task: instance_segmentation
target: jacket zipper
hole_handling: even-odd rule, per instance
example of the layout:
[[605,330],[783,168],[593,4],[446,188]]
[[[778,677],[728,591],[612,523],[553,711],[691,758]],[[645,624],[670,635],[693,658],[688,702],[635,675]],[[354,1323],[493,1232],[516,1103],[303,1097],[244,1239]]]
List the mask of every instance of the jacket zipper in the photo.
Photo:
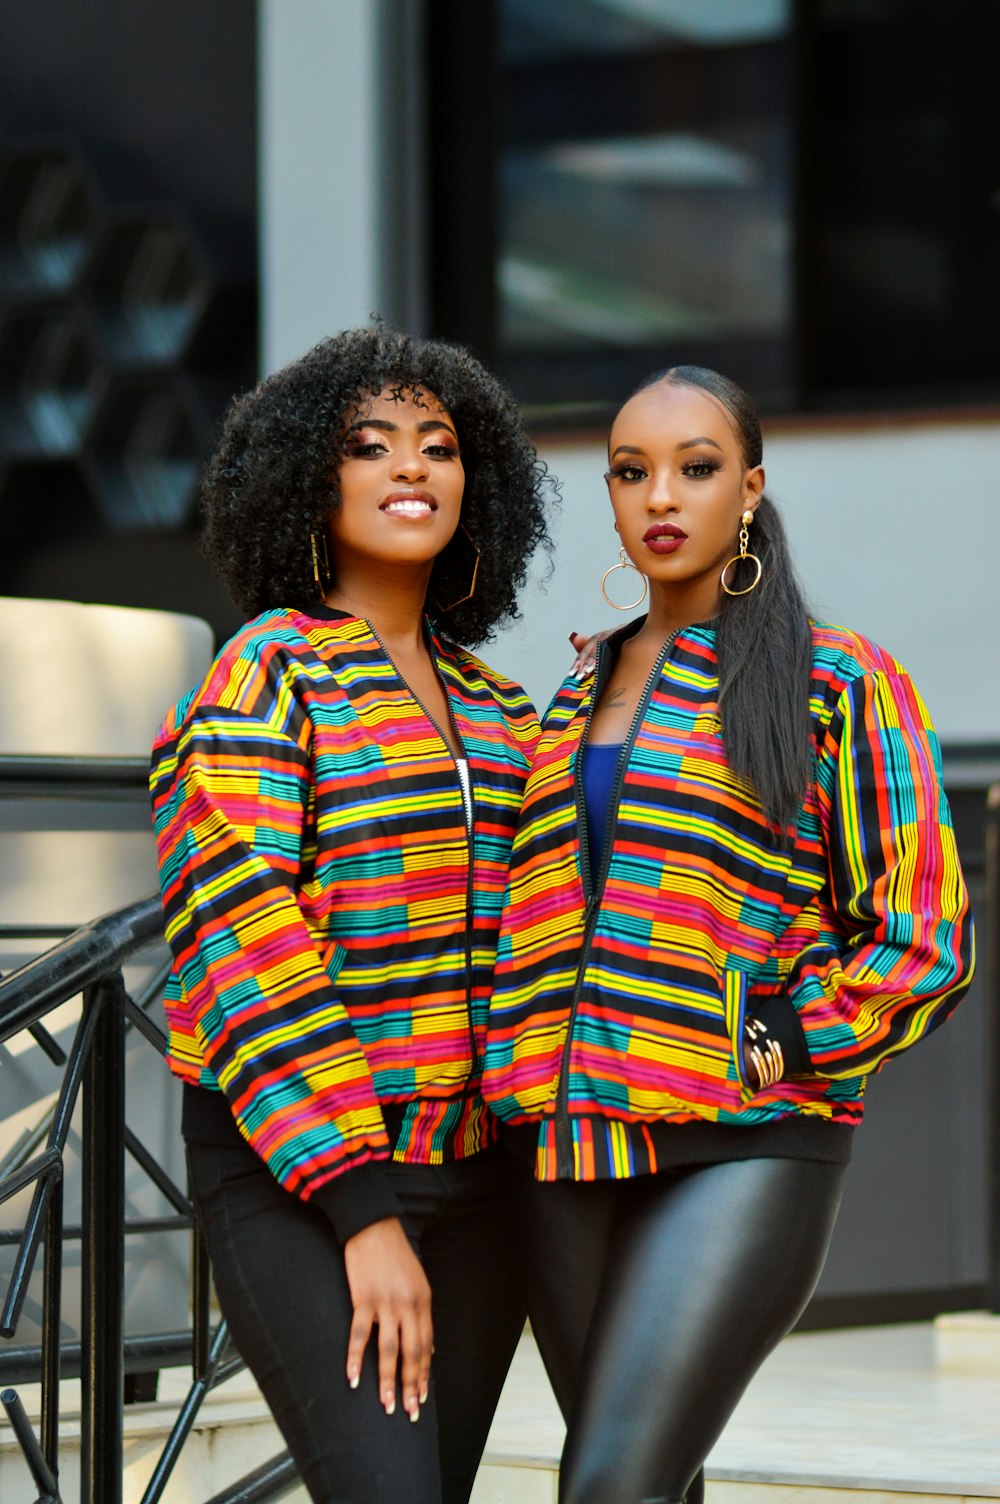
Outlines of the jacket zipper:
[[628,758],[651,699],[654,687],[661,675],[673,644],[679,633],[679,628],[667,637],[644,686],[625,740],[620,748],[605,824],[600,868],[596,884],[592,881],[589,859],[589,838],[582,778],[583,753],[602,684],[603,660],[607,651],[604,641],[598,644],[594,686],[578,748],[574,781],[578,834],[578,856],[582,884],[586,898],[584,913],[584,929],[576,978],[564,1043],[557,1090],[555,1116],[557,1177],[573,1179],[574,1171],[569,1103],[569,1068],[573,1028],[596,923],[613,853],[613,831],[616,824]]
[[[467,755],[464,759],[468,769],[468,808],[464,796],[464,790],[455,755],[438,722],[399,670],[391,654],[372,623],[366,623],[395,672],[440,738],[455,767],[455,774],[462,797],[462,815],[467,851],[467,873],[465,911],[465,978],[467,1023],[470,1058],[470,1079],[475,1079],[480,1069],[472,1012],[471,982],[472,978],[472,921],[474,886],[474,850],[473,835],[475,820],[475,799],[471,765]],[[425,628],[425,639],[432,656],[448,707],[450,725],[455,740],[466,754],[466,750],[453,716],[448,688],[441,677],[440,664],[433,642]]]

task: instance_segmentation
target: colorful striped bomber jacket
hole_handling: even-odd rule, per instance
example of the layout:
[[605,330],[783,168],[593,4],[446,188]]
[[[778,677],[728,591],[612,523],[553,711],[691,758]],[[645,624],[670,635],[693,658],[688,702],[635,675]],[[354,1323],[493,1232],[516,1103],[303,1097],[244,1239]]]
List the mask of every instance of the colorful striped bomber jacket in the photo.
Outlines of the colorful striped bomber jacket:
[[[654,668],[620,759],[600,880],[590,883],[580,756],[590,712],[606,681],[611,655],[602,643],[592,683],[564,682],[545,717],[516,839],[500,940],[484,1077],[485,1098],[504,1120],[539,1124],[537,1175],[542,1179],[626,1176],[655,1166],[648,1128],[651,1123],[772,1124],[794,1113],[853,1126],[860,1120],[866,1077],[946,1019],[969,983],[973,962],[973,926],[941,778],[939,745],[922,702],[906,671],[883,650],[845,629],[814,624],[811,711],[814,776],[787,850],[770,838],[758,801],[727,767],[720,731],[714,627],[707,623],[679,632]],[[742,1061],[743,1022],[751,1010],[784,1042],[794,1070],[770,1089],[752,1090]]]
[[513,835],[539,723],[521,688],[494,674],[472,655],[430,634],[430,641],[468,762],[473,812],[469,830],[455,759],[365,621],[321,608],[267,611],[225,645],[204,681],[170,712],[154,743],[151,784],[167,937],[175,959],[167,995],[170,1067],[184,1081],[224,1093],[241,1132],[287,1189],[338,1217],[323,1195],[388,1158],[426,1163],[470,1155],[496,1138],[496,1126],[480,1098],[479,1077],[499,921]]

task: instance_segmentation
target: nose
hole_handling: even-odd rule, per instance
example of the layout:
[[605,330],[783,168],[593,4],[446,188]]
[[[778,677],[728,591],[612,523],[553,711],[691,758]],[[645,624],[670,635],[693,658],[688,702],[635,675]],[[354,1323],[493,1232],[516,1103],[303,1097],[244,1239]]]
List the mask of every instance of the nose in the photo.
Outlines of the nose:
[[426,477],[428,470],[427,456],[422,452],[420,440],[411,442],[402,438],[394,448],[392,458],[392,473],[394,478],[408,482],[412,482]]
[[657,471],[653,473],[652,482],[647,491],[646,501],[647,509],[651,514],[661,515],[677,510],[677,505],[673,497],[670,477],[667,471]]

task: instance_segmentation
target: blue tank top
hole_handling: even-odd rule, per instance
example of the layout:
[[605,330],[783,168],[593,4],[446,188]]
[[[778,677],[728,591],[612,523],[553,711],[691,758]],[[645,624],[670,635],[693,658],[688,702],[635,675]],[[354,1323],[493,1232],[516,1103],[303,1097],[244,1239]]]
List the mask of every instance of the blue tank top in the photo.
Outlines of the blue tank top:
[[588,853],[592,882],[596,886],[600,870],[609,810],[613,789],[615,772],[621,749],[619,744],[588,744],[583,746],[582,782],[588,834]]

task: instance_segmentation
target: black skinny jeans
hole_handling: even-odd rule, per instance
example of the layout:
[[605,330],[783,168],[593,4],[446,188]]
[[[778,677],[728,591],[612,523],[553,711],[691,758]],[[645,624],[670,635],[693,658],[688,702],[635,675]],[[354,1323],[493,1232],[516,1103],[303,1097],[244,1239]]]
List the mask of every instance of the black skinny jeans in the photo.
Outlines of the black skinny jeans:
[[536,1184],[525,1166],[522,1182],[529,1312],[535,1336],[568,1428],[560,1473],[559,1504],[701,1504],[704,1487],[702,1465],[756,1370],[800,1316],[819,1278],[840,1204],[844,1165],[787,1159],[755,1159],[703,1166],[618,1182]]
[[414,1424],[399,1404],[390,1418],[381,1407],[377,1379],[377,1333],[368,1342],[359,1389],[351,1391],[345,1376],[352,1308],[342,1249],[325,1217],[282,1189],[235,1128],[231,1145],[188,1140],[188,1159],[196,1205],[206,1233],[218,1299],[239,1350],[259,1384],[315,1504],[467,1504],[505,1375],[525,1321],[524,1297],[513,1245],[509,1156],[501,1148],[443,1166],[387,1165],[403,1210],[403,1224],[431,1284],[435,1349],[428,1402]]

